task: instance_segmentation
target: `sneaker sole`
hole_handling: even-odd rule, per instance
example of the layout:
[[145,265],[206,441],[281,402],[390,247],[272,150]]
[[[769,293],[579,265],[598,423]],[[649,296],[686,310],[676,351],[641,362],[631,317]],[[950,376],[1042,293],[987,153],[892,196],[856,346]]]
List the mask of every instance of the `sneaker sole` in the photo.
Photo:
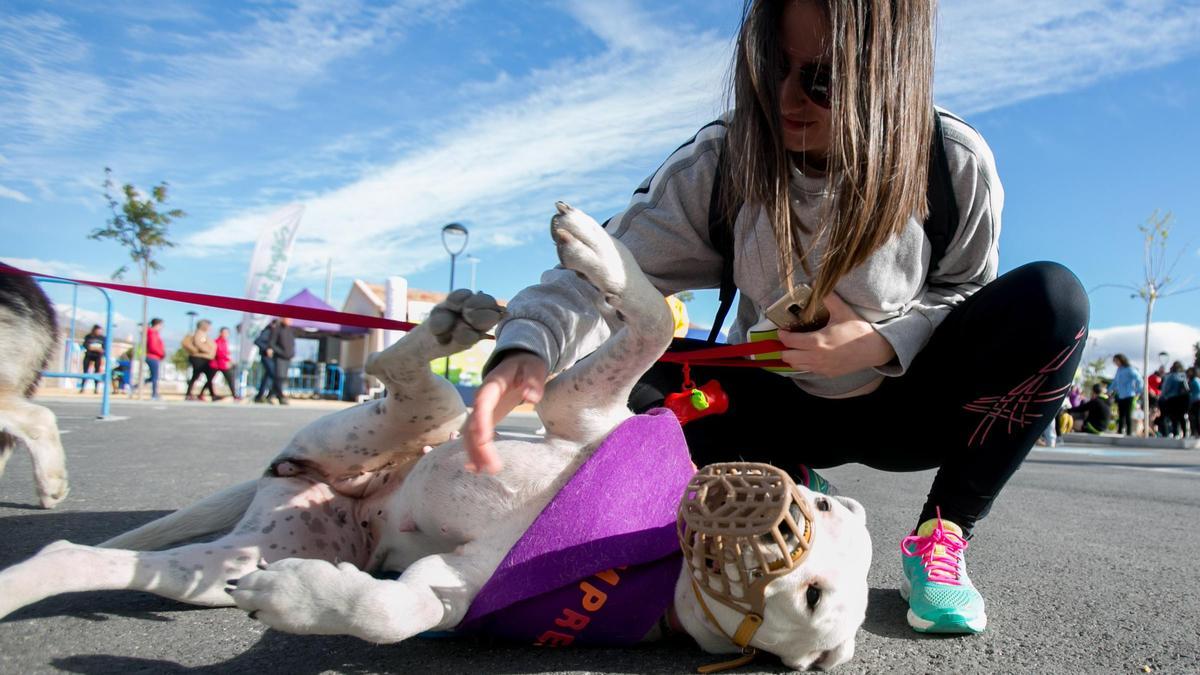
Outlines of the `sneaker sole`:
[[[978,634],[985,630],[987,623],[987,618],[986,614],[971,620],[944,621],[939,623],[921,618],[910,608],[907,614],[907,622],[915,631],[923,633],[958,634]],[[911,584],[906,577],[901,579],[901,584],[898,590],[903,599],[908,603],[911,593]]]

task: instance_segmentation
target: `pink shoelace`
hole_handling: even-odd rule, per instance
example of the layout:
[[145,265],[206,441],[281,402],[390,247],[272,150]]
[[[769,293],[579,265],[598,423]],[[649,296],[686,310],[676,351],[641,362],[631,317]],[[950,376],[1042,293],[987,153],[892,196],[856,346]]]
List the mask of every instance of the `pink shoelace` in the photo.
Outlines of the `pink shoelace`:
[[[960,585],[958,570],[962,557],[962,553],[968,546],[967,542],[959,535],[944,528],[939,509],[937,509],[937,522],[932,532],[927,536],[919,536],[915,534],[906,537],[899,543],[903,555],[910,557],[921,556],[922,562],[931,581],[949,585]],[[910,548],[911,543],[916,548]]]

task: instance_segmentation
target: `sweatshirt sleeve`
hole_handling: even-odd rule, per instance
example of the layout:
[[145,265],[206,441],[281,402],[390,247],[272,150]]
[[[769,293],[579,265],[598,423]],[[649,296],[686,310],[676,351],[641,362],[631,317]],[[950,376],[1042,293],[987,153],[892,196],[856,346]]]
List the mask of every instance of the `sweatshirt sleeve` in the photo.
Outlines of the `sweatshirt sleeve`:
[[[708,239],[708,214],[712,187],[725,128],[722,122],[714,122],[701,129],[696,135],[670,155],[660,168],[636,189],[628,207],[605,222],[605,229],[628,248],[642,270],[659,291],[667,295],[686,289],[719,287],[723,259]],[[484,371],[489,371],[505,351],[524,350],[542,356],[552,373],[562,371],[600,345],[611,333],[614,318],[601,309],[598,291],[573,272],[558,266],[542,274],[540,283],[523,290],[510,301],[504,318],[498,327],[496,349]]]
[[945,141],[951,176],[960,217],[957,230],[944,255],[935,268],[929,271],[924,290],[907,312],[893,319],[875,324],[875,329],[892,345],[897,359],[874,370],[886,376],[898,376],[906,372],[916,355],[925,347],[935,330],[954,307],[996,278],[998,267],[998,245],[1004,196],[991,151],[976,131],[956,120],[949,120],[945,128]]

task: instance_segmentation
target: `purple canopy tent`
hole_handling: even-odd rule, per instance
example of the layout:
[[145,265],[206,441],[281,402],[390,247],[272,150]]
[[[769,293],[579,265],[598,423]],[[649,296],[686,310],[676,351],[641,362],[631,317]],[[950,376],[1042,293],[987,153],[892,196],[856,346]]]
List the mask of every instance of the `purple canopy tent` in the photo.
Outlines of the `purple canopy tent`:
[[[302,337],[319,337],[315,334],[341,337],[345,338],[364,335],[368,334],[368,328],[316,321],[293,319],[292,326],[299,332],[303,332]],[[313,294],[307,288],[303,290],[282,302],[282,304],[293,306],[338,311]]]
[[[288,383],[289,389],[296,393],[304,393],[318,397],[333,397],[340,400],[344,397],[345,376],[340,365],[340,340],[365,338],[370,330],[366,328],[326,322],[297,319],[293,319],[291,323],[296,332],[296,338],[318,340],[320,344],[316,362],[302,362],[296,365]],[[306,289],[281,302],[282,304],[300,307],[330,310],[335,309]]]

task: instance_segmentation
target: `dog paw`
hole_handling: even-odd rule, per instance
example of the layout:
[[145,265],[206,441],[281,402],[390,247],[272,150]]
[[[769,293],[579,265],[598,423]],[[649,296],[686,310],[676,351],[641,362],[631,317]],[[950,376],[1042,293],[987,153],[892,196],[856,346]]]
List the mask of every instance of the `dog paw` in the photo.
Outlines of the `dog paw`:
[[623,263],[615,242],[597,222],[585,213],[561,201],[556,203],[558,213],[551,219],[551,235],[556,245],[558,255],[562,265],[583,277],[603,294],[606,301],[615,306],[619,302],[626,285]]
[[469,347],[479,341],[485,333],[497,324],[503,311],[493,296],[485,293],[475,293],[462,288],[453,292],[433,309],[426,322],[439,344],[446,345],[452,342],[464,348]]
[[239,579],[230,593],[237,605],[256,619],[275,629],[298,634],[356,634],[356,611],[377,581],[349,563],[334,564],[321,560],[292,558],[271,563]]
[[43,509],[52,509],[61,502],[68,496],[70,489],[68,482],[66,478],[57,478],[50,481],[49,480],[44,492],[39,489],[39,500]]

